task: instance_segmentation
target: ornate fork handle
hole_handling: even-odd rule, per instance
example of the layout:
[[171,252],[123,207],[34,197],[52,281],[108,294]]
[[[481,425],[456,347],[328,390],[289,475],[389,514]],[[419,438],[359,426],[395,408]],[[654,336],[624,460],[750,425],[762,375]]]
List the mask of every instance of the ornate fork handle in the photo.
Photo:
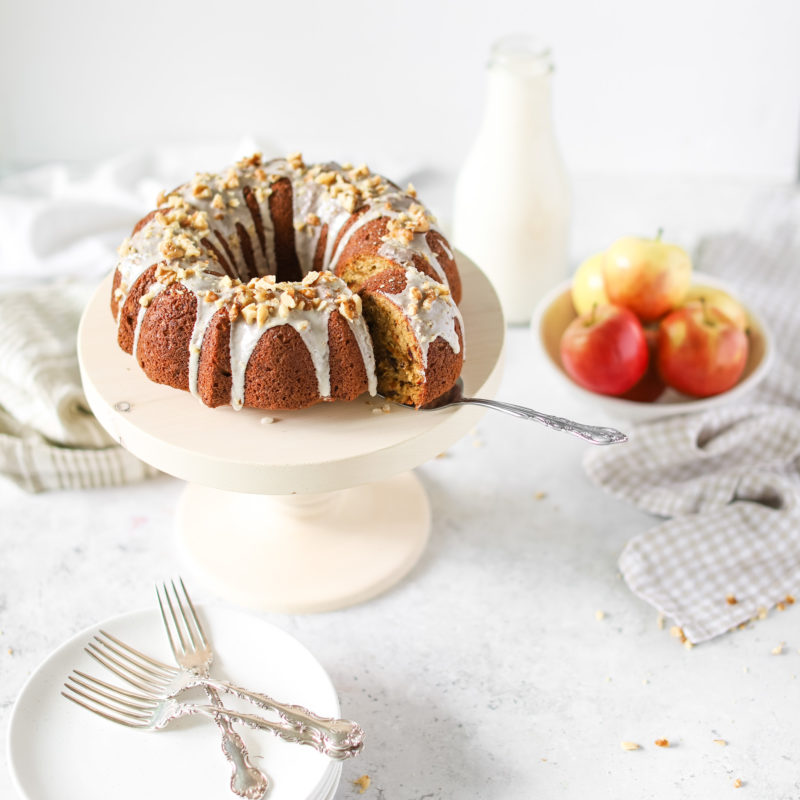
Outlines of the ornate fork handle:
[[348,751],[351,756],[363,747],[364,733],[361,727],[353,721],[339,718],[322,717],[302,706],[282,703],[266,695],[250,691],[226,682],[210,678],[201,678],[201,682],[204,687],[210,687],[218,691],[230,693],[265,710],[276,712],[289,727],[305,735],[313,735],[328,748],[338,751]]
[[626,442],[628,437],[620,431],[610,427],[602,427],[586,425],[564,418],[543,413],[526,407],[504,402],[479,398],[472,398],[462,397],[457,404],[471,404],[487,407],[507,413],[513,416],[534,421],[544,425],[554,430],[568,433],[595,444],[605,445]]
[[[230,786],[233,793],[248,800],[258,800],[263,797],[269,787],[269,783],[266,775],[254,766],[250,761],[246,746],[238,733],[233,729],[231,720],[222,714],[215,714],[214,720],[222,734],[222,750],[231,766],[232,771]],[[221,709],[222,705],[217,690],[209,686],[204,686],[205,691],[214,708]]]
[[342,760],[356,756],[363,746],[363,732],[356,724],[352,724],[358,731],[353,731],[354,739],[350,746],[342,747],[332,744],[320,728],[273,722],[262,717],[211,705],[187,704],[174,701],[169,707],[169,719],[192,714],[200,714],[216,719],[222,717],[230,722],[244,725],[251,728],[268,731],[278,736],[287,742],[310,746],[319,752],[335,760]]

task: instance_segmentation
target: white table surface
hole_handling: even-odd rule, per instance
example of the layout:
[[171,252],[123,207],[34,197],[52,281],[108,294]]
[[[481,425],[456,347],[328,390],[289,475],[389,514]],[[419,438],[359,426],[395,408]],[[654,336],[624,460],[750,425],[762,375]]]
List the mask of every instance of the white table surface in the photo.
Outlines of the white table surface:
[[[800,605],[689,651],[656,624],[657,612],[632,594],[618,574],[616,560],[626,541],[658,520],[612,499],[589,483],[581,469],[582,441],[494,413],[445,455],[418,468],[432,501],[433,533],[424,557],[405,581],[378,599],[345,611],[313,616],[262,615],[307,645],[328,671],[340,693],[343,713],[361,722],[370,736],[364,754],[347,764],[337,798],[362,797],[351,781],[366,773],[373,779],[366,800],[587,800],[629,800],[740,797],[785,800],[800,799],[800,728],[796,721],[800,689]],[[15,797],[4,756],[8,718],[20,686],[43,658],[69,636],[104,617],[154,604],[153,584],[182,571],[196,600],[218,602],[178,559],[172,528],[180,481],[166,477],[122,489],[28,495],[0,479],[0,754],[0,799]],[[666,227],[672,239],[692,248],[701,235],[736,228],[768,186],[753,182],[584,176],[574,183],[573,259],[603,248],[618,234]],[[578,405],[529,353],[527,328],[510,330],[505,378],[498,396],[590,422],[607,422]],[[452,185],[433,176],[425,198],[446,219]],[[640,743],[640,751],[623,751],[622,740]],[[671,741],[668,750],[653,745],[661,737]]]
[[[433,534],[422,560],[402,584],[370,603],[339,612],[312,616],[262,615],[307,645],[328,671],[340,693],[343,713],[360,721],[370,737],[364,754],[347,764],[337,798],[360,797],[351,781],[367,773],[373,782],[365,798],[411,800],[550,798],[722,798],[741,780],[743,798],[798,798],[800,663],[797,607],[689,651],[656,624],[657,612],[630,592],[617,573],[616,559],[626,540],[657,521],[610,498],[589,483],[581,469],[582,441],[494,413],[446,454],[418,469],[433,502]],[[0,481],[0,746],[4,753],[10,709],[24,680],[50,651],[75,632],[107,616],[154,604],[153,583],[183,571],[196,600],[217,602],[178,560],[171,525],[181,482],[167,477],[127,488],[30,496]],[[510,331],[506,376],[499,396],[558,412],[574,410],[528,353],[528,329]],[[15,797],[7,767],[0,771],[0,798]],[[623,751],[623,739],[641,744],[639,752]],[[668,750],[653,745],[661,737],[671,741]],[[781,656],[770,652],[781,641],[787,644]]]

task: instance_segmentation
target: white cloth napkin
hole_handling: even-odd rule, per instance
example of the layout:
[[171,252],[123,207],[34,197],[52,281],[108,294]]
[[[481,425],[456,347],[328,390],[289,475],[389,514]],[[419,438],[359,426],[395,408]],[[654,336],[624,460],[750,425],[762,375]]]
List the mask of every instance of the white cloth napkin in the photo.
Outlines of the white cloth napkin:
[[773,333],[778,357],[763,383],[738,402],[700,414],[678,416],[633,428],[629,444],[588,451],[583,463],[588,476],[607,491],[651,513],[671,519],[629,541],[619,560],[621,571],[631,589],[676,622],[691,643],[703,642],[759,615],[772,605],[800,596],[800,193],[789,188],[766,196],[748,223],[733,234],[709,237],[701,243],[694,261],[698,269],[732,283],[741,299],[760,314]]

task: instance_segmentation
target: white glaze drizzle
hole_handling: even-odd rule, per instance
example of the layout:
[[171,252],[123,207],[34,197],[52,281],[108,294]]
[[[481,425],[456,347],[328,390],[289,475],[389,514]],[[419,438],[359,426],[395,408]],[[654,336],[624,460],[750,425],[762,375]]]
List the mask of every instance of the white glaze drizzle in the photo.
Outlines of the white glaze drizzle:
[[405,272],[406,283],[404,289],[397,293],[390,293],[384,290],[377,291],[406,312],[410,305],[415,305],[415,313],[407,313],[406,317],[422,350],[423,364],[427,369],[429,346],[438,338],[442,338],[451,348],[456,355],[462,350],[462,342],[459,338],[456,320],[459,324],[462,338],[464,334],[463,320],[459,310],[449,294],[437,296],[426,308],[424,303],[417,302],[414,297],[414,288],[424,294],[437,285],[431,278],[413,267],[408,267]]
[[[250,240],[259,275],[276,274],[275,229],[269,207],[270,186],[283,177],[291,181],[295,234],[295,247],[302,274],[311,272],[323,226],[327,226],[326,246],[321,265],[323,270],[334,270],[352,236],[367,223],[380,218],[395,220],[408,213],[417,200],[395,187],[384,182],[337,244],[340,232],[353,214],[313,177],[321,171],[346,177],[353,172],[333,163],[307,169],[280,158],[263,164],[245,160],[222,176],[199,172],[192,181],[176,190],[158,207],[161,212],[123,244],[117,268],[121,276],[117,321],[119,326],[126,294],[150,265],[167,260],[171,269],[194,268],[195,273],[178,281],[197,297],[197,314],[191,337],[189,359],[189,381],[191,393],[198,395],[197,381],[203,337],[219,305],[229,301],[237,286],[224,287],[221,265],[212,260],[204,265],[197,260],[214,254],[201,243],[207,237],[227,262],[231,258],[214,236],[224,238],[233,257],[233,268],[241,275],[247,267],[237,231],[237,223],[243,226]],[[231,325],[231,360],[232,380],[231,406],[241,407],[244,397],[244,379],[250,356],[267,327],[290,323],[301,336],[314,364],[320,397],[330,397],[329,350],[326,327],[332,308],[325,313],[292,310],[291,320],[272,316],[262,328],[239,317]],[[378,255],[406,269],[407,287],[397,298],[399,306],[409,300],[401,296],[429,278],[412,267],[414,254],[423,256],[443,284],[447,277],[424,233],[415,233],[408,242],[385,235]],[[421,311],[411,323],[420,342],[426,363],[429,343],[439,335],[458,353],[460,347],[453,320],[461,317],[453,302],[437,303],[429,311]],[[374,356],[367,328],[362,316],[348,321],[364,361],[371,395],[376,393]],[[207,230],[169,221],[170,198],[182,204],[188,215],[200,211],[207,217]],[[253,216],[241,190],[246,186],[254,187],[265,239],[265,264]],[[189,252],[177,258],[162,251],[164,241],[176,237],[188,244]],[[133,352],[136,356],[140,330],[147,308],[142,308],[137,315]],[[204,303],[203,296],[211,290],[219,297],[219,303]],[[150,295],[159,292],[164,288],[156,281],[147,288]],[[453,257],[442,236],[440,240],[447,255]],[[435,337],[430,334],[436,324],[441,326]],[[429,230],[438,231],[429,216]],[[196,190],[207,185],[209,192]],[[306,221],[316,216],[315,225]]]

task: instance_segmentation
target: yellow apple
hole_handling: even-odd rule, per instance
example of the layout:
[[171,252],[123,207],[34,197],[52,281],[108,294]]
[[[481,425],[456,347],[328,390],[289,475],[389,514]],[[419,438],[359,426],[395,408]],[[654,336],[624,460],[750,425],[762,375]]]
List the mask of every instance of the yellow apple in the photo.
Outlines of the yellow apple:
[[689,289],[692,267],[688,254],[678,246],[661,241],[660,236],[655,239],[625,237],[616,241],[606,252],[603,264],[603,273],[606,291],[611,302],[629,308],[642,320],[647,322],[656,320],[679,305]]
[[717,288],[700,285],[693,285],[689,289],[682,305],[695,301],[703,301],[706,306],[716,308],[728,317],[740,330],[745,331],[748,326],[748,318],[747,313],[740,303],[725,291]]
[[604,252],[588,258],[579,266],[572,280],[571,291],[573,306],[579,316],[590,312],[595,305],[606,305],[610,303],[605,290],[603,275]]

